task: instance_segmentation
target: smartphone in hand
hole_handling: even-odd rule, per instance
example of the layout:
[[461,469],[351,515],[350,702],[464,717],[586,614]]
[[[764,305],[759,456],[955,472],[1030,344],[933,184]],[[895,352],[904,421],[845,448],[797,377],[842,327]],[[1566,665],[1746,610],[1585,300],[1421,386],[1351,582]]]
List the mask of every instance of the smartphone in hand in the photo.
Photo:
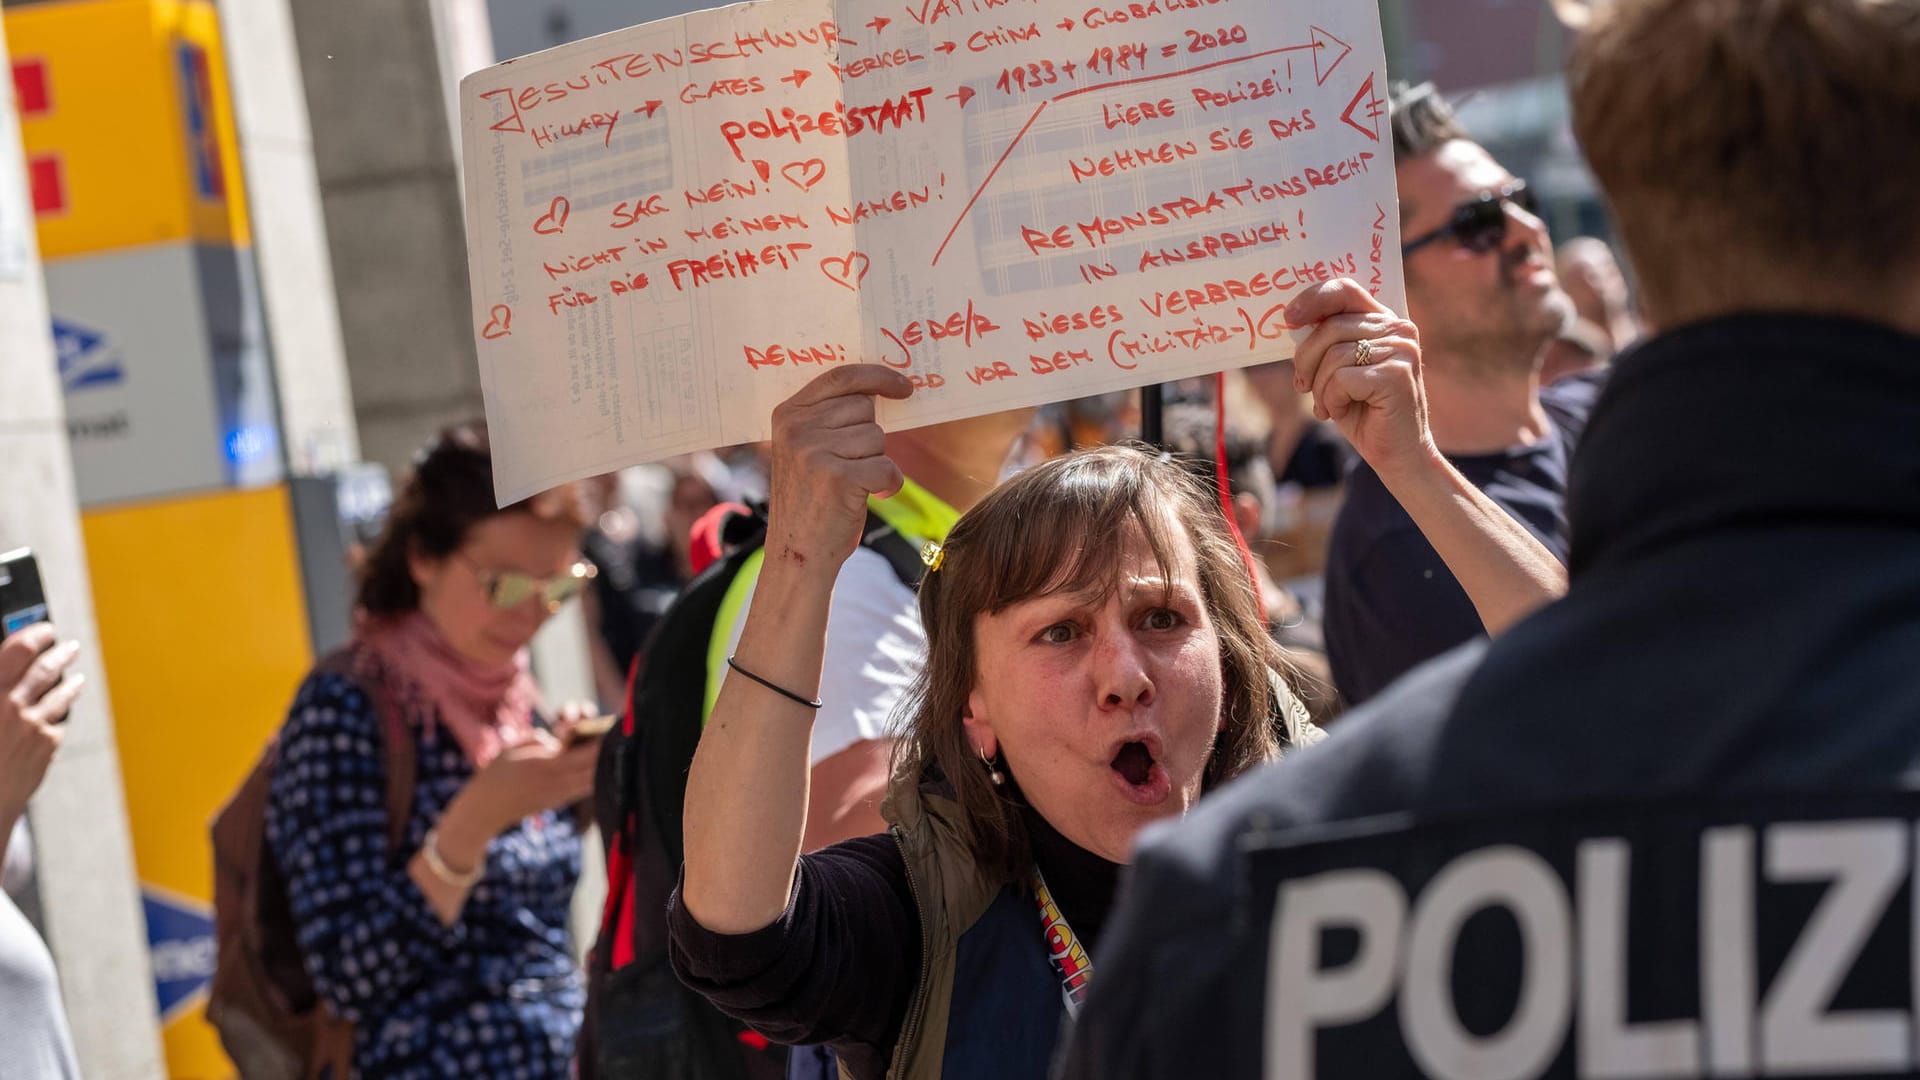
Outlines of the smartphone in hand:
[[569,748],[600,738],[607,734],[619,719],[613,715],[604,715],[580,720],[568,730],[564,745]]
[[[30,549],[24,548],[0,554],[0,640],[37,623],[51,621],[37,561]],[[64,723],[67,717],[63,715],[55,723]],[[62,675],[62,683],[69,676]]]
[[45,597],[37,561],[29,548],[0,554],[0,638],[6,637],[33,624],[50,620],[50,612]]

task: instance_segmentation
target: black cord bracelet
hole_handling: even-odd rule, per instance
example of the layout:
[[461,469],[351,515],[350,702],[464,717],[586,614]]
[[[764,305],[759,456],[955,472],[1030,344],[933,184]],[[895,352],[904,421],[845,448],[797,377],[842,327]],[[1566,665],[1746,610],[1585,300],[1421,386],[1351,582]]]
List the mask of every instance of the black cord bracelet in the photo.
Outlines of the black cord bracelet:
[[733,655],[728,655],[727,664],[732,670],[798,704],[816,710],[820,709],[824,703],[818,699],[809,700],[762,677],[746,669],[737,663]]

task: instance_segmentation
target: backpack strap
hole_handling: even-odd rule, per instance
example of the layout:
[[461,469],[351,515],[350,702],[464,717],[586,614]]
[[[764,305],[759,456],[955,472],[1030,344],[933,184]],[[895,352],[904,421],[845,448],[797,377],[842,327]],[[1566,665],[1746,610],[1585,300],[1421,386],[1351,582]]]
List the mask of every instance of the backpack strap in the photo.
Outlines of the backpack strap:
[[386,775],[387,849],[390,862],[395,865],[403,863],[401,853],[407,839],[417,778],[418,744],[407,724],[401,709],[389,702],[388,695],[375,690],[372,696],[381,718]]
[[893,527],[869,511],[861,543],[886,559],[899,581],[910,590],[917,590],[926,569],[919,548]]
[[407,714],[391,681],[393,676],[368,649],[353,642],[321,658],[314,669],[341,675],[353,681],[368,698],[377,713],[382,740],[382,754],[386,776],[387,846],[389,865],[398,866],[405,862],[401,855],[408,833],[417,778],[418,744],[407,721]]

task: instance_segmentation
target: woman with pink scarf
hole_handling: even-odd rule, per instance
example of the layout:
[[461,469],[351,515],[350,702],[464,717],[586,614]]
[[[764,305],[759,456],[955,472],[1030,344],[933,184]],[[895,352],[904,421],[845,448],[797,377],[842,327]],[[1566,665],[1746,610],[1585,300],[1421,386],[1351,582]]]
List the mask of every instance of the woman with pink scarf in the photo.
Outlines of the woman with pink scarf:
[[[567,1075],[585,997],[572,955],[567,916],[582,857],[578,820],[571,809],[591,794],[596,744],[568,745],[569,720],[549,731],[526,662],[526,647],[540,625],[592,576],[577,546],[587,517],[575,489],[560,488],[502,510],[495,509],[487,429],[474,423],[449,429],[420,458],[362,572],[357,633],[346,649],[322,662],[301,686],[281,736],[266,822],[269,846],[287,884],[305,968],[332,1011],[354,1023],[353,1073],[370,1077],[559,1078]],[[386,717],[415,748],[412,807],[398,851],[388,850]]]

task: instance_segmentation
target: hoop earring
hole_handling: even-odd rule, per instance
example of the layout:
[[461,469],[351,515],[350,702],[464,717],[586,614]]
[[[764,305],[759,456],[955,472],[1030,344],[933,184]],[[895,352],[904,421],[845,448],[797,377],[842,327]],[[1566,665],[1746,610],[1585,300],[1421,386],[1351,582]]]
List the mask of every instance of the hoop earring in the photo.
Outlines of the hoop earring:
[[995,788],[1004,786],[1006,778],[1005,773],[999,768],[994,763],[985,753],[983,748],[975,748],[984,767],[986,768],[990,782]]

